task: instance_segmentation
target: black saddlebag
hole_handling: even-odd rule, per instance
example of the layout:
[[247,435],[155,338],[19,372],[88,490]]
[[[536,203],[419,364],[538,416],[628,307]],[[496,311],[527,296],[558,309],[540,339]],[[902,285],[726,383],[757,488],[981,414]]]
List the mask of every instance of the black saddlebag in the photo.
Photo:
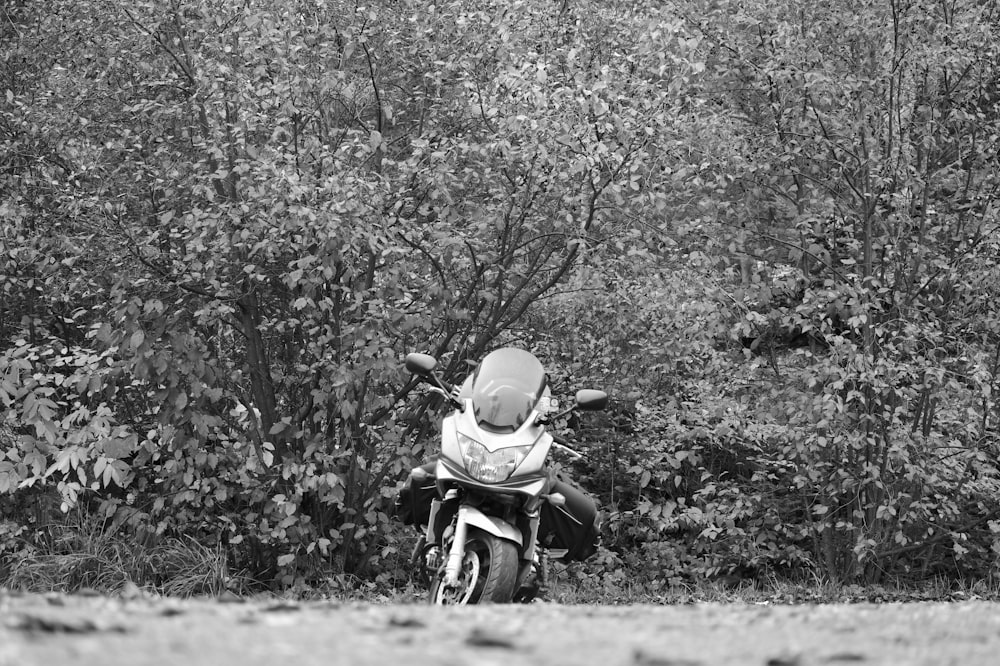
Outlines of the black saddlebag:
[[595,553],[599,542],[600,523],[596,506],[590,497],[563,481],[556,480],[550,492],[558,492],[566,497],[566,505],[561,507],[545,502],[541,506],[538,541],[549,548],[568,550],[565,559],[583,561]]
[[416,481],[412,475],[407,478],[395,500],[395,515],[403,524],[421,526],[428,524],[432,500],[437,496],[436,480],[433,474],[434,465],[423,466],[431,474],[422,481]]

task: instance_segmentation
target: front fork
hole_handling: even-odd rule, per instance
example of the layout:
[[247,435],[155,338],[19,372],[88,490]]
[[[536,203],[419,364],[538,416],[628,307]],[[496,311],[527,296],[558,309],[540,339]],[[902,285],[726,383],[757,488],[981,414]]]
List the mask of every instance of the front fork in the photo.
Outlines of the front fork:
[[459,507],[455,523],[453,539],[445,566],[443,583],[447,587],[456,587],[459,582],[459,577],[465,553],[465,549],[468,526],[466,516],[468,509],[465,505]]
[[[443,499],[433,498],[423,543],[436,545],[433,557],[428,551],[424,564],[427,568],[437,570],[440,565],[440,547],[445,541],[443,533],[439,541],[437,533],[437,518],[444,503],[457,499],[459,493],[454,489],[449,489]],[[458,520],[463,515],[461,506],[455,523],[456,535],[459,530],[459,523],[461,523],[461,540],[454,539],[448,559],[445,582],[451,585],[456,585],[462,559],[464,558],[465,538],[467,534],[467,526],[464,520]],[[454,570],[451,575],[447,575],[448,570]],[[452,564],[457,556],[457,565]],[[458,552],[455,554],[456,546],[458,544]]]

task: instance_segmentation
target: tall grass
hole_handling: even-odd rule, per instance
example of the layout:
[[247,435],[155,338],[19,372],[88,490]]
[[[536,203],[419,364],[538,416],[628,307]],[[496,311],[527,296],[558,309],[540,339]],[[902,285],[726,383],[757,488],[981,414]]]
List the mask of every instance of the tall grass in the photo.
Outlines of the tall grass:
[[256,585],[245,572],[230,572],[224,548],[207,546],[189,538],[168,538],[154,545],[144,545],[117,531],[105,528],[104,522],[81,514],[61,523],[33,530],[33,538],[22,538],[16,549],[5,553],[7,561],[0,569],[4,574],[0,586],[32,592],[75,592],[88,589],[103,593],[114,593],[132,585],[154,594],[184,597],[206,595],[215,596],[227,591],[237,594],[249,594]]

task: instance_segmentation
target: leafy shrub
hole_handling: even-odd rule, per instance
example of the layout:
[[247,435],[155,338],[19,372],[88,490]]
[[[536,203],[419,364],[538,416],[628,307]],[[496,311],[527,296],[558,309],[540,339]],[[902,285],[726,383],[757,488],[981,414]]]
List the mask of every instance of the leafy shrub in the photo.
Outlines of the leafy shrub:
[[[79,543],[46,527],[78,508],[109,534],[168,551],[182,589],[219,590],[224,570],[291,589],[321,588],[332,580],[396,580],[407,541],[387,511],[399,481],[434,441],[433,402],[410,397],[415,383],[398,368],[406,351],[432,351],[451,380],[497,343],[524,343],[543,357],[558,393],[590,385],[611,391],[613,410],[565,423],[591,457],[566,467],[602,502],[608,556],[595,565],[596,584],[621,584],[624,569],[657,586],[708,576],[815,575],[845,582],[927,575],[966,577],[991,573],[996,549],[1000,364],[1000,247],[991,213],[996,204],[995,135],[996,30],[975,2],[897,8],[688,1],[623,5],[447,2],[426,13],[396,2],[299,8],[267,0],[236,8],[205,0],[184,8],[59,0],[53,4],[15,3],[0,24],[14,55],[0,63],[9,89],[0,91],[0,220],[0,509],[13,518],[0,531],[4,573],[25,580],[119,584],[126,565],[82,524]],[[49,563],[35,576],[17,562],[31,549]]]

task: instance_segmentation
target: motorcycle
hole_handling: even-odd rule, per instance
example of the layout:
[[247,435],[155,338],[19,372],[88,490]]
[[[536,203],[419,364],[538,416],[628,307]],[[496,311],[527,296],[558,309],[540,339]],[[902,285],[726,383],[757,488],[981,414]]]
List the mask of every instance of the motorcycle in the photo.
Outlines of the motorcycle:
[[575,457],[581,457],[562,436],[546,431],[546,426],[575,410],[602,410],[609,400],[605,391],[586,389],[576,392],[574,404],[562,412],[550,393],[542,363],[528,351],[506,347],[488,354],[460,387],[447,384],[434,372],[437,362],[431,355],[410,353],[404,367],[430,385],[430,390],[443,396],[453,411],[442,420],[440,455],[435,462],[412,470],[408,483],[432,491],[426,528],[414,553],[414,562],[424,567],[429,577],[430,604],[471,604],[493,602],[530,601],[547,585],[549,560],[567,557],[583,559],[594,550],[598,532],[595,508],[573,511],[571,505],[580,506],[583,495],[553,477],[546,464],[552,449],[560,449]]

